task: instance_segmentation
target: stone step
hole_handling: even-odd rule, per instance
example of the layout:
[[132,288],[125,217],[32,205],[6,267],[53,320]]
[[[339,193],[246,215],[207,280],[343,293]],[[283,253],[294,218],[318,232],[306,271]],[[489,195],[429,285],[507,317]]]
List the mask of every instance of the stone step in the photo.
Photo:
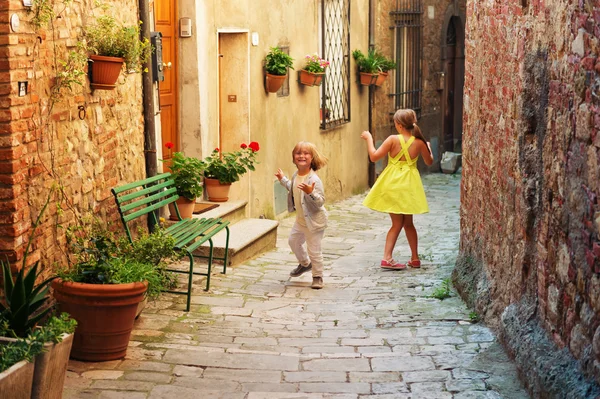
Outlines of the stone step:
[[[237,222],[229,226],[230,234],[228,254],[229,265],[235,265],[276,247],[278,221],[267,219],[248,218]],[[213,237],[213,250],[214,256],[222,257],[224,253],[225,245],[226,232],[223,230]],[[200,255],[208,256],[209,250],[209,244],[205,243],[194,252]]]
[[219,205],[215,208],[192,216],[195,218],[221,218],[228,221],[232,224],[244,219],[246,211],[245,208],[248,201],[242,200],[237,201],[215,202],[205,201],[201,201],[197,204],[208,206],[213,205]]

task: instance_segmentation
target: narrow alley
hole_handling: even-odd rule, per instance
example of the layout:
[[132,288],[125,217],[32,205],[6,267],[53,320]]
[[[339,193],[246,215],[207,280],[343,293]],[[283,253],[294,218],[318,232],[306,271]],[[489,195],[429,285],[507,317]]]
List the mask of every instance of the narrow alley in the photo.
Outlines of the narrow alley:
[[[364,194],[327,206],[331,218],[324,241],[325,267],[324,290],[310,290],[310,274],[292,280],[288,274],[297,264],[286,242],[294,217],[283,220],[279,227],[277,249],[228,270],[227,276],[215,273],[210,292],[203,292],[202,280],[198,279],[191,313],[184,312],[183,297],[164,293],[157,302],[150,303],[136,322],[126,360],[101,363],[70,362],[65,387],[65,398],[283,399],[434,398],[529,398],[517,378],[515,369],[489,329],[482,325],[454,292],[441,301],[431,294],[443,294],[458,252],[459,238],[459,175],[428,174],[423,177],[430,208],[430,214],[415,217],[423,266],[419,269],[390,271],[379,268],[385,236],[390,225],[389,217],[369,210],[361,205]],[[410,252],[403,232],[396,247],[395,258],[405,262]]]

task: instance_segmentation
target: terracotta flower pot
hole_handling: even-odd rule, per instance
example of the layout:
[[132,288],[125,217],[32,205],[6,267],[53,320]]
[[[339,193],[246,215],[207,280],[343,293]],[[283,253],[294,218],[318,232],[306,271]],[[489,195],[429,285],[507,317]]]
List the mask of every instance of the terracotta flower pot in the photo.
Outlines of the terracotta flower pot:
[[[180,197],[176,201],[178,209],[179,209],[179,213],[182,219],[192,218],[195,204],[195,200],[190,200],[184,197]],[[175,209],[175,207],[172,203],[168,205],[170,213],[169,219],[175,221],[181,220],[177,216]]]
[[91,284],[72,282],[66,282],[60,279],[55,279],[51,284],[54,291],[54,296],[58,303],[59,312],[68,312],[78,323],[71,352],[71,358],[86,361],[104,361],[120,359],[126,355],[129,340],[139,302],[143,300],[148,284],[139,282],[124,284]]
[[286,75],[274,75],[266,73],[266,88],[267,92],[272,93],[274,93],[278,91],[282,86],[284,82],[287,77],[287,73]]
[[388,76],[388,72],[380,72],[377,78],[375,85],[378,86],[382,86]]
[[118,57],[111,57],[95,55],[90,55],[89,59],[93,61],[91,67],[91,81],[90,86],[94,89],[101,89],[110,90],[115,88],[115,84],[120,74],[125,59]]
[[218,202],[225,202],[229,199],[228,197],[231,183],[221,184],[218,179],[206,178],[204,185],[209,201]]
[[372,74],[360,72],[360,83],[367,86],[375,84],[377,80],[378,76],[378,74]]
[[322,82],[323,77],[326,73],[313,73],[305,70],[301,70],[299,71],[299,75],[300,83],[301,83],[308,86],[320,86]]

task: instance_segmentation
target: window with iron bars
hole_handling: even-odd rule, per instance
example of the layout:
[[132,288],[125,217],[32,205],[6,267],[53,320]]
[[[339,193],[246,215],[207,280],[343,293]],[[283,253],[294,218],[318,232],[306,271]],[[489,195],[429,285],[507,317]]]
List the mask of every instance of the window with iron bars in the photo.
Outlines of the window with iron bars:
[[413,109],[419,118],[421,113],[422,73],[422,22],[423,8],[421,0],[396,0],[395,10],[390,13],[392,17],[395,43],[396,78],[394,88],[394,92],[390,95],[395,97],[394,105],[396,109]]
[[324,59],[328,60],[330,64],[326,71],[326,77],[323,81],[320,94],[321,112],[321,129],[326,129],[350,122],[350,0],[319,0],[318,6],[320,51]]

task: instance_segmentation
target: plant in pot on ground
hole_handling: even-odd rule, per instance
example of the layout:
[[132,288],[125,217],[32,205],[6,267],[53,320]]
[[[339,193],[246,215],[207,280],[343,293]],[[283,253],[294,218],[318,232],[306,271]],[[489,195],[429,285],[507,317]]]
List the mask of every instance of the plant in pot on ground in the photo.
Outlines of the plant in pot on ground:
[[255,160],[256,154],[260,147],[258,142],[252,142],[247,145],[243,142],[240,146],[240,150],[232,152],[221,152],[219,148],[215,148],[209,157],[204,159],[205,168],[204,172],[205,180],[205,185],[209,200],[216,202],[223,202],[228,200],[229,187],[233,183],[239,180],[241,176],[250,171],[255,171],[254,164],[258,162]]
[[266,82],[266,91],[272,93],[277,92],[281,87],[287,76],[289,68],[293,69],[293,58],[278,47],[272,47],[265,58]]
[[[49,284],[53,278],[41,279],[41,271],[38,275],[39,260],[26,273],[27,259],[36,229],[51,198],[50,194],[33,226],[24,255],[22,265],[14,278],[8,261],[0,261],[3,283],[3,292],[0,298],[0,343],[11,347],[3,349],[1,370],[12,366],[12,361],[19,360],[20,356],[29,361],[35,356],[32,378],[21,387],[30,390],[31,398],[42,398],[53,399],[62,397],[63,385],[76,322],[64,314],[57,317],[50,314],[52,308],[47,305]],[[3,395],[3,391],[9,383],[0,377],[0,397],[18,397],[11,394]],[[6,375],[7,381],[13,377]],[[19,368],[22,373],[26,368]],[[4,362],[5,358],[12,360]],[[43,280],[37,284],[36,280]]]
[[[168,164],[171,171],[174,182],[177,189],[177,193],[180,197],[177,201],[177,207],[179,211],[179,218],[178,216],[175,207],[169,204],[170,216],[170,220],[178,220],[192,217],[196,198],[201,197],[203,192],[204,162],[194,157],[188,157],[180,152],[174,152],[169,160],[161,160]],[[169,151],[173,148],[174,144],[168,141],[165,146]]]
[[86,49],[90,55],[92,75],[92,82],[91,87],[97,89],[113,89],[121,71],[124,62],[127,71],[139,72],[143,63],[147,60],[151,52],[151,45],[147,38],[140,39],[140,25],[124,26],[119,23],[111,15],[105,15],[97,18],[94,24],[84,28],[84,34],[86,41]]
[[314,54],[305,56],[306,64],[303,69],[299,71],[300,77],[300,82],[305,85],[312,86],[319,86],[325,73],[325,69],[331,64],[326,60],[319,57],[317,53]]
[[51,282],[59,309],[67,312],[79,322],[75,335],[71,357],[79,360],[94,361],[116,360],[125,356],[138,305],[145,297],[156,298],[160,292],[169,288],[175,283],[171,273],[166,271],[166,266],[170,261],[179,259],[179,254],[174,251],[174,238],[167,235],[161,227],[150,234],[142,233],[132,245],[125,237],[117,238],[97,221],[84,227],[70,231],[68,236],[71,250],[77,262],[70,268],[59,272],[59,278]]
[[356,62],[360,76],[360,81],[362,85],[371,85],[376,83],[379,71],[380,59],[378,58],[374,49],[370,49],[366,55],[359,50],[354,50],[352,54]]

